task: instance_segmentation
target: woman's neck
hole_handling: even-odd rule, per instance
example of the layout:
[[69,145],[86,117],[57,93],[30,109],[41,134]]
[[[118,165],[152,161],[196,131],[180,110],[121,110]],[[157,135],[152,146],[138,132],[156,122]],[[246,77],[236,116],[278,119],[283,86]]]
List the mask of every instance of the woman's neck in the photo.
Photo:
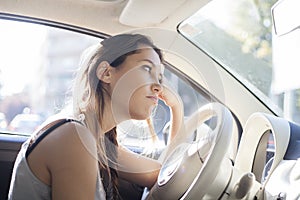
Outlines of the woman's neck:
[[112,113],[110,109],[108,110],[109,109],[104,109],[102,121],[101,126],[103,127],[101,127],[103,131],[103,133],[105,133],[114,128],[115,126],[116,128],[117,123],[116,123]]

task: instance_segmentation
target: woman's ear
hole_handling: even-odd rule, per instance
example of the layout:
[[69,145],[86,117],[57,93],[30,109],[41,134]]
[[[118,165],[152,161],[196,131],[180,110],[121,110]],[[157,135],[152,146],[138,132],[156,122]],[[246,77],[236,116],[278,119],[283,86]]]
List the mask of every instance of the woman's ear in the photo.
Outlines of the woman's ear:
[[96,72],[96,74],[99,80],[103,81],[105,83],[110,83],[111,81],[111,68],[108,62],[106,61],[102,61],[98,66]]

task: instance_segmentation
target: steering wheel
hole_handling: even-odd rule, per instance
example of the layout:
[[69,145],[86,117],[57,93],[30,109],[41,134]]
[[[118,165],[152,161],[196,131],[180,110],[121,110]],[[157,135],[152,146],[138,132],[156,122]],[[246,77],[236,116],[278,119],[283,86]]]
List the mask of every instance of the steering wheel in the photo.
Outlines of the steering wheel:
[[[209,103],[197,110],[190,118],[185,121],[185,129],[184,133],[179,133],[181,138],[185,138],[185,141],[179,139],[180,142],[176,142],[170,144],[171,152],[166,158],[163,163],[156,183],[151,190],[143,194],[143,199],[201,199],[206,196],[211,199],[217,199],[223,192],[230,179],[232,171],[232,164],[230,160],[226,155],[229,147],[232,133],[233,121],[232,115],[226,107],[219,103]],[[187,140],[196,129],[206,121],[213,118],[216,118],[216,123],[214,127],[208,130],[206,135],[194,141]]]

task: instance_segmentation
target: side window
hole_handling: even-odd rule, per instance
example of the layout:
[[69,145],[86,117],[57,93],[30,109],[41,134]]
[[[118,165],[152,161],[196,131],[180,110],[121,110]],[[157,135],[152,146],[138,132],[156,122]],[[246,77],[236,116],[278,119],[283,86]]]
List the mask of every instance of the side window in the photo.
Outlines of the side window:
[[[0,111],[0,132],[15,133],[29,135],[47,118],[52,115],[57,113],[63,109],[71,91],[72,82],[79,63],[80,56],[86,48],[100,41],[101,39],[87,35],[61,29],[35,24],[5,20],[0,20]],[[118,139],[121,144],[138,153],[147,153],[148,147],[152,155],[154,145],[158,149],[164,148],[168,129],[168,123],[170,119],[170,112],[168,107],[161,100],[153,113],[152,122],[157,140],[153,146],[153,138],[149,134],[149,125],[144,121],[136,121],[132,120],[124,122],[119,127]],[[185,117],[187,117],[198,108],[210,101],[208,97],[201,93],[200,89],[195,89],[184,76],[178,72],[174,72],[171,66],[166,66],[165,75],[167,79],[182,99],[184,106]]]
[[74,73],[77,69],[81,53],[90,45],[100,41],[98,38],[61,29],[44,26],[36,24],[6,20],[0,20],[0,119],[0,128],[1,132],[17,132],[27,134],[32,133],[45,118],[55,113],[59,112],[64,105],[66,97],[70,88]]

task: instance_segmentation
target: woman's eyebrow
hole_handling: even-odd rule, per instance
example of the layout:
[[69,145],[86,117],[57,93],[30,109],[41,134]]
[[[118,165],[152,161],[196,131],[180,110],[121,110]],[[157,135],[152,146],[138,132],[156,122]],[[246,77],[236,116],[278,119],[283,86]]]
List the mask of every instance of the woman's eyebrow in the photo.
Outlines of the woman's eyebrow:
[[148,62],[155,67],[158,66],[154,64],[151,60],[147,59],[143,59],[141,60],[140,61],[140,62],[144,61]]

